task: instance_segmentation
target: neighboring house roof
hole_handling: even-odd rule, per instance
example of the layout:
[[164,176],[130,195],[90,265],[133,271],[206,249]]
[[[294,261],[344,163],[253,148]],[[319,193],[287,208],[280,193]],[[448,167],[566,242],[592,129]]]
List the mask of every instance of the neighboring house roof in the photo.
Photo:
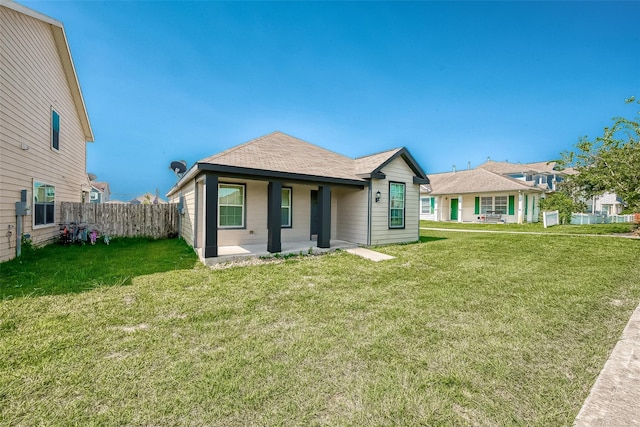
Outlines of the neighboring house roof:
[[528,163],[520,164],[522,163],[499,162],[490,160],[478,166],[478,168],[485,169],[498,174],[530,173],[539,174],[571,174],[575,172],[572,168],[565,168],[560,170],[558,163],[554,161]]
[[369,156],[353,159],[299,139],[278,131],[276,131],[198,161],[168,193],[170,195],[200,171],[211,171],[219,173],[249,176],[261,176],[302,181],[309,181],[364,186],[367,178],[381,178],[381,168],[400,155],[415,173],[417,182],[428,183],[426,175],[404,147]]
[[164,200],[158,197],[158,196],[148,192],[144,194],[129,201],[130,204],[165,204],[168,202]]
[[506,191],[542,191],[542,189],[534,187],[524,181],[514,179],[483,169],[473,169],[460,171],[435,174],[429,174],[430,186],[421,186],[421,192],[428,192],[432,195],[475,193]]
[[6,7],[22,14],[44,22],[50,25],[57,50],[59,55],[72,97],[76,106],[77,113],[83,130],[86,142],[93,142],[94,138],[86,107],[73,62],[66,35],[63,24],[59,21],[14,2],[10,0],[0,0],[0,6]]
[[106,182],[100,182],[92,181],[91,184],[94,188],[102,192],[106,192],[105,191],[109,192],[109,184]]

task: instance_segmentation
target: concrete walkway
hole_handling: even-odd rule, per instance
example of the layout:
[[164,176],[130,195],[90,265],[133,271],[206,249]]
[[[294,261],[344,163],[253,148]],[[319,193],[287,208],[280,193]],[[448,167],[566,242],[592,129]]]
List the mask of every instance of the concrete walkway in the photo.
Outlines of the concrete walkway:
[[624,330],[621,337],[603,368],[574,423],[576,427],[597,426],[640,426],[640,305],[635,310]]
[[354,248],[348,249],[347,248],[346,252],[359,256],[372,261],[377,262],[385,260],[394,259],[395,257],[385,254],[361,247]]

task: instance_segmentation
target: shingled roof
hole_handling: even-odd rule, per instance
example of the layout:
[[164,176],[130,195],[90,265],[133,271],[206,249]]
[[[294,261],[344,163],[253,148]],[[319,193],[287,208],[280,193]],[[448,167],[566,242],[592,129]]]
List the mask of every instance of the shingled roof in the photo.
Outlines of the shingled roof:
[[498,162],[490,160],[478,166],[478,168],[485,169],[498,174],[528,173],[567,174],[575,173],[572,168],[559,169],[556,161],[548,161],[520,164],[522,163]]
[[246,176],[271,177],[304,181],[331,182],[341,184],[364,186],[369,178],[382,178],[381,168],[400,155],[415,173],[415,181],[421,183],[428,182],[426,175],[405,148],[399,148],[355,159],[350,158],[278,131],[269,134],[231,148],[220,153],[204,158],[196,163],[169,193],[170,194],[193,176],[199,170],[207,170],[231,176],[235,174]]
[[353,180],[361,179],[356,176],[354,160],[347,157],[283,133],[276,131],[201,160],[197,163],[204,164],[230,166],[261,171],[274,171],[313,176],[323,176]]
[[541,189],[537,188],[525,182],[500,175],[484,169],[477,169],[435,174],[430,174],[429,178],[431,182],[430,186],[432,190],[429,194],[434,195],[457,194],[487,192],[528,190],[541,191]]

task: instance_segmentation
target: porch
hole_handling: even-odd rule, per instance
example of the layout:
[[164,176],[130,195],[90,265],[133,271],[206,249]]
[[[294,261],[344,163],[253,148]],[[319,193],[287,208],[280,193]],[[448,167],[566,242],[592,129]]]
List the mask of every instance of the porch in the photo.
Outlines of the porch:
[[282,247],[280,252],[276,253],[272,253],[267,250],[267,243],[229,246],[222,246],[218,247],[218,257],[212,257],[204,258],[202,249],[197,250],[200,259],[205,265],[210,266],[221,263],[245,260],[252,258],[277,256],[282,257],[288,254],[307,254],[311,253],[316,254],[331,252],[338,249],[343,250],[359,247],[354,243],[341,240],[330,240],[330,248],[321,248],[317,247],[317,241],[313,240],[306,240],[304,241],[298,241],[282,242]]

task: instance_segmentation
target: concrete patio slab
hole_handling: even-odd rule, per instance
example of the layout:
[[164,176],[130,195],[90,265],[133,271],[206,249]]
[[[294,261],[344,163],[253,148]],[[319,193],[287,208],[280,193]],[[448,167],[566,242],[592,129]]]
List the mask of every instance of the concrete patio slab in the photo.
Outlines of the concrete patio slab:
[[345,250],[349,253],[368,259],[372,261],[377,262],[385,260],[394,259],[395,257],[368,249],[360,247],[354,248]]
[[575,421],[573,426],[640,426],[640,305],[635,310],[623,332],[621,337],[604,366]]
[[[218,249],[218,257],[208,258],[203,258],[201,250],[198,251],[201,261],[206,265],[211,266],[222,263],[241,261],[253,258],[276,256],[276,254],[268,252],[266,243],[262,244],[229,246],[220,246]],[[357,244],[339,240],[330,240],[330,248],[318,248],[316,241],[309,240],[306,241],[282,242],[281,252],[277,256],[284,256],[290,254],[320,254],[334,251],[338,249],[343,250],[357,247]]]

